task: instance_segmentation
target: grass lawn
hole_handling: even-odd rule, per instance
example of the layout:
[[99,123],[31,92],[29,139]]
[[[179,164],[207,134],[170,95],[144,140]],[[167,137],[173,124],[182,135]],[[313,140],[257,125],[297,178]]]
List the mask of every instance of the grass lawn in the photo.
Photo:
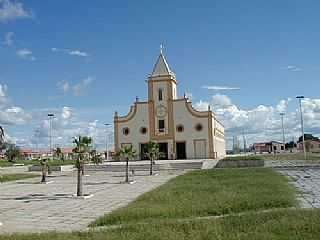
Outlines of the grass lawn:
[[[33,165],[40,165],[40,162],[37,160],[17,160],[13,162],[9,162],[6,160],[0,160],[0,167],[9,167],[14,165],[15,164]],[[74,165],[75,163],[75,161],[73,160],[67,160],[63,161],[61,160],[55,159],[51,161],[49,161],[49,164],[52,166],[69,165]]]
[[29,178],[32,178],[40,176],[37,174],[32,174],[28,173],[24,174],[25,173],[21,173],[19,174],[7,174],[1,175],[0,173],[0,183],[3,182],[13,181],[18,180]]
[[254,155],[249,155],[245,156],[228,156],[223,159],[224,160],[262,160],[264,159],[260,156]]
[[[271,154],[269,154],[257,155],[263,158],[265,160],[304,160],[304,154],[302,153],[287,153],[283,154],[275,154],[277,155]],[[320,162],[320,154],[318,153],[307,153],[307,160]]]
[[200,240],[204,239],[235,240],[271,240],[296,240],[301,239],[316,240],[320,239],[320,210],[283,210],[283,211],[246,215],[222,218],[214,220],[195,220],[188,222],[171,222],[160,221],[156,223],[150,223],[131,225],[120,228],[100,231],[93,231],[78,233],[49,233],[20,235],[16,234],[12,235],[0,235],[0,240],[41,240],[45,239],[66,240],[139,240],[152,240],[174,240],[185,239]]
[[192,171],[176,178],[161,186],[156,189],[141,196],[137,200],[126,207],[122,208],[100,218],[92,225],[97,226],[128,223],[145,222],[151,222],[164,219],[174,219],[201,216],[218,215],[273,208],[282,208],[295,206],[295,190],[287,184],[287,178],[270,169],[264,169],[232,169]]

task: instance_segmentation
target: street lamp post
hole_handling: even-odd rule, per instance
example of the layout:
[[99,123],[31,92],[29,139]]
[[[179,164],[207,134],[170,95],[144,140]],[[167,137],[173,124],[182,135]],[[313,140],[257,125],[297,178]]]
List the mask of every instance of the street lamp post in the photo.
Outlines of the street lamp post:
[[284,123],[284,117],[285,113],[280,113],[282,125],[282,139],[284,145],[285,143],[285,138]]
[[110,159],[109,158],[108,147],[108,126],[110,126],[110,124],[108,123],[103,124],[106,126],[106,160]]
[[306,154],[305,141],[304,132],[304,125],[303,116],[302,105],[302,101],[304,98],[304,96],[299,96],[295,97],[299,100],[299,105],[301,117],[301,124],[302,140],[303,148],[304,156],[305,161],[307,157]]
[[52,121],[54,117],[54,114],[50,113],[48,114],[49,122],[49,135],[50,147],[49,151],[51,155],[51,159],[53,159],[53,148],[52,150],[53,146],[52,131]]

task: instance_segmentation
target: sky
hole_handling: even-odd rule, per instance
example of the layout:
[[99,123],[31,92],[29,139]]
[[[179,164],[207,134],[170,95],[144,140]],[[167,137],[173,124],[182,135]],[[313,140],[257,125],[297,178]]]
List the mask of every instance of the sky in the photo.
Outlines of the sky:
[[7,139],[22,147],[48,147],[49,122],[46,114],[54,112],[53,129],[55,146],[71,146],[73,137],[80,134],[91,135],[97,148],[105,148],[106,135],[111,148],[113,126],[106,128],[105,123],[113,124],[114,110],[122,115],[126,114],[137,95],[142,100],[147,98],[147,86],[145,81],[150,73],[159,54],[159,47],[162,43],[167,60],[177,77],[180,97],[186,92],[197,109],[207,109],[209,103],[226,128],[228,148],[232,148],[232,136],[246,137],[248,143],[282,139],[280,112],[285,112],[284,122],[287,141],[295,139],[300,135],[300,122],[297,95],[303,95],[307,98],[302,102],[306,132],[320,136],[320,101],[319,86],[320,64],[319,56],[320,48],[319,16],[320,2],[315,0],[223,1],[124,1],[79,1],[0,0],[0,123],[5,129]]

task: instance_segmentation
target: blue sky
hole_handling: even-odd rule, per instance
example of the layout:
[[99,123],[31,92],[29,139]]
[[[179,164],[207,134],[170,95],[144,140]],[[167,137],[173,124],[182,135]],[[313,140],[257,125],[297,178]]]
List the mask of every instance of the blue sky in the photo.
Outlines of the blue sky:
[[[92,2],[80,0],[76,2],[58,0],[54,1],[22,0],[0,0],[0,106],[1,110],[0,123],[4,125],[10,138],[22,146],[33,146],[36,140],[33,135],[35,129],[40,128],[43,147],[47,144],[47,129],[46,114],[50,111],[57,115],[54,125],[58,145],[69,145],[71,136],[81,132],[97,136],[97,144],[103,147],[103,123],[113,121],[113,113],[116,109],[122,114],[126,114],[136,95],[145,100],[147,94],[146,77],[151,71],[159,52],[159,45],[163,42],[168,62],[177,75],[180,95],[185,91],[192,95],[192,100],[200,110],[210,103],[220,115],[228,130],[228,138],[247,131],[249,141],[280,139],[278,111],[287,111],[286,123],[288,138],[299,135],[296,95],[305,94],[306,130],[317,135],[320,131],[319,74],[320,33],[318,29],[320,6],[318,1],[285,0],[281,1],[96,1]],[[258,118],[264,123],[253,127]],[[207,89],[203,86],[210,86],[218,90]],[[226,88],[240,88],[233,91]]]

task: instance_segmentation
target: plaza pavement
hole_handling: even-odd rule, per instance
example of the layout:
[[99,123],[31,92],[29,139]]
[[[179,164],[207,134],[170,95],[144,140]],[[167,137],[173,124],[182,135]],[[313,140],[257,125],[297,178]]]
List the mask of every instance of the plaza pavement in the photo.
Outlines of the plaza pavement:
[[148,172],[139,172],[134,178],[135,184],[123,184],[124,174],[100,171],[101,172],[87,172],[91,175],[83,178],[85,193],[94,194],[93,198],[85,199],[81,199],[71,196],[75,193],[76,187],[76,172],[56,173],[47,179],[54,182],[49,184],[39,184],[40,177],[37,179],[22,180],[15,182],[0,184],[0,220],[3,224],[0,228],[0,234],[18,232],[38,232],[55,230],[60,231],[86,230],[88,224],[103,215],[128,204],[142,194],[159,186],[178,175],[184,173],[181,171],[168,172],[164,171],[155,176],[148,176]]

